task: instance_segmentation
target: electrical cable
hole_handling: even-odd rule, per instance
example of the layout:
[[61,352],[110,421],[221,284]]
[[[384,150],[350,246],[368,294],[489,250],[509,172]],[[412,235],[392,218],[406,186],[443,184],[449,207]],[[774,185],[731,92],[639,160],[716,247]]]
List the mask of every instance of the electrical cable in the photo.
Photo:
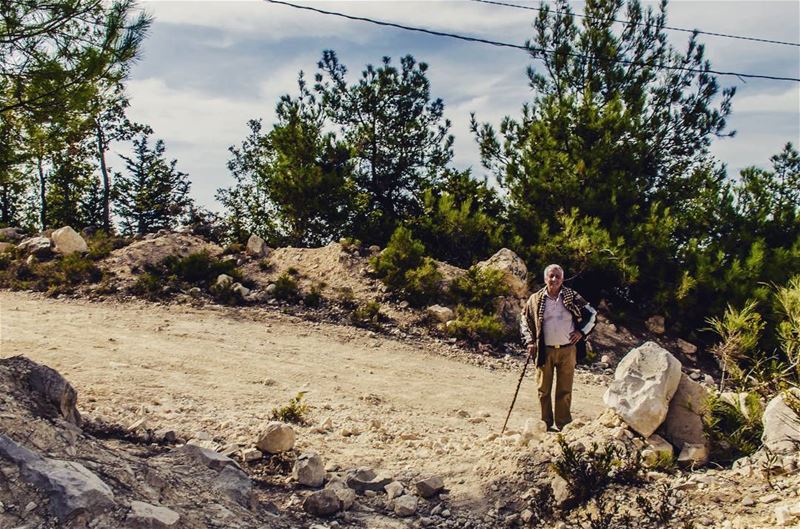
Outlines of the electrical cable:
[[[384,21],[306,6],[299,5],[281,0],[263,0],[268,3],[282,5],[302,10],[306,10],[322,14],[389,27],[422,33],[472,42],[522,50],[528,52],[537,52],[555,55],[556,51],[509,43],[433,30]],[[723,71],[656,64],[651,64],[621,59],[613,59],[609,61],[627,65],[704,74],[711,74],[723,76],[735,76],[741,79],[748,78],[796,82],[800,82],[800,78]],[[575,53],[566,53],[574,58],[593,59],[589,56]]]
[[[713,32],[696,29],[691,29],[668,26],[664,26],[663,29],[667,30],[719,37],[757,42],[789,46],[800,47],[800,43],[776,40],[731,34]],[[534,7],[508,3],[495,0],[469,0],[473,2],[534,11],[543,11],[543,9]],[[614,23],[630,24],[632,23],[641,26],[647,25],[641,22],[633,22],[629,20],[619,19],[612,19]],[[592,18],[583,14],[571,13],[572,16],[583,18]],[[557,14],[565,13],[558,11],[552,11]]]

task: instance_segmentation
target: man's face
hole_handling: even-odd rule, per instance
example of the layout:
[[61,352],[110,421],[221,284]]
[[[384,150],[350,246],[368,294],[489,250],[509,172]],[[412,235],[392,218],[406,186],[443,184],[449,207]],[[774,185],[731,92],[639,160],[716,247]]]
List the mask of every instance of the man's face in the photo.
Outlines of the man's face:
[[560,269],[556,268],[551,268],[545,275],[545,280],[547,287],[550,292],[557,292],[561,287],[563,283],[563,273]]

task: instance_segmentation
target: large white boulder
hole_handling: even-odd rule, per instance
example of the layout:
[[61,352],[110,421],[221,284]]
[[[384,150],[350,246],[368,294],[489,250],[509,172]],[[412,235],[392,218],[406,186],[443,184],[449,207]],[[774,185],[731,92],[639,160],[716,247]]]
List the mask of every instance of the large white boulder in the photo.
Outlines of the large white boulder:
[[503,272],[506,284],[509,286],[510,294],[519,298],[527,298],[528,294],[527,281],[527,268],[523,260],[512,251],[504,247],[487,260],[479,262],[476,266],[483,269],[486,268],[496,269]]
[[63,255],[75,253],[85,253],[89,250],[86,242],[83,237],[69,226],[66,226],[54,231],[51,236],[54,246],[55,251]]
[[[796,403],[800,403],[800,390],[793,389],[789,392],[779,394],[768,403],[763,415],[763,422],[764,428],[762,436],[762,445],[774,453],[783,454],[792,453],[800,451],[800,418],[796,412]],[[787,400],[791,400],[792,406],[787,404]]]
[[678,387],[669,404],[668,412],[660,431],[679,451],[687,444],[707,445],[702,419],[707,407],[708,393],[704,386],[692,380],[686,374],[681,374]]
[[259,437],[256,447],[263,452],[275,454],[287,451],[293,448],[295,441],[295,433],[293,429],[290,425],[276,421],[271,421],[265,428]]
[[654,342],[647,342],[641,346],[632,350],[620,361],[615,372],[615,377],[603,397],[606,405],[616,410],[628,426],[644,437],[650,437],[662,423],[667,415],[669,404],[677,389],[681,378],[681,364],[672,354]]

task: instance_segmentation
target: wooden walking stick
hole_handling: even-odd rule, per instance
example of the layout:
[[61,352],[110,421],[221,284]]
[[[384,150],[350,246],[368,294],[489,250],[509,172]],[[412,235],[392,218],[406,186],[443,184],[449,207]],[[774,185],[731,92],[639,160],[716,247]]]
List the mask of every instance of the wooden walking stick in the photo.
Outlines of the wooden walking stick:
[[531,354],[528,354],[520,377],[509,410],[502,429],[501,432],[501,436],[504,432],[516,401],[520,387],[525,375],[526,370],[531,358]]

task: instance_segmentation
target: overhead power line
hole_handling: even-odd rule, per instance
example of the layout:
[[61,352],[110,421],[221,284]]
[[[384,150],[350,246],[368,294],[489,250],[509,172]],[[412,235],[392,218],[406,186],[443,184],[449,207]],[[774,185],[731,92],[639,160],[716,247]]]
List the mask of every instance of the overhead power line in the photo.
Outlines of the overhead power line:
[[[357,16],[300,5],[280,0],[263,0],[266,2],[327,15],[389,27],[428,34],[435,36],[444,37],[501,47],[516,49],[528,52],[532,51],[554,55],[555,51],[546,49],[514,44],[475,37],[462,35],[406,25],[364,17]],[[646,63],[621,59],[614,59],[609,61],[621,64],[666,70],[680,71],[711,74],[723,76],[733,76],[741,78],[749,78],[782,81],[800,82],[800,78],[794,77],[787,77],[757,74],[700,69],[668,65]],[[586,55],[574,53],[567,53],[573,57],[587,59],[593,58]]]
[[[775,40],[763,38],[721,33],[708,31],[667,26],[663,26],[665,30],[682,32],[726,38],[781,45],[797,47],[800,47],[800,43]],[[543,9],[535,7],[509,3],[493,0],[470,0],[473,2],[514,8],[535,11],[543,11]],[[612,19],[613,22],[624,24],[633,24],[641,26],[647,25],[642,22],[633,22],[629,20],[621,19]],[[572,16],[583,18],[592,18],[589,16],[575,13],[571,13]],[[556,14],[564,12],[552,11]]]

